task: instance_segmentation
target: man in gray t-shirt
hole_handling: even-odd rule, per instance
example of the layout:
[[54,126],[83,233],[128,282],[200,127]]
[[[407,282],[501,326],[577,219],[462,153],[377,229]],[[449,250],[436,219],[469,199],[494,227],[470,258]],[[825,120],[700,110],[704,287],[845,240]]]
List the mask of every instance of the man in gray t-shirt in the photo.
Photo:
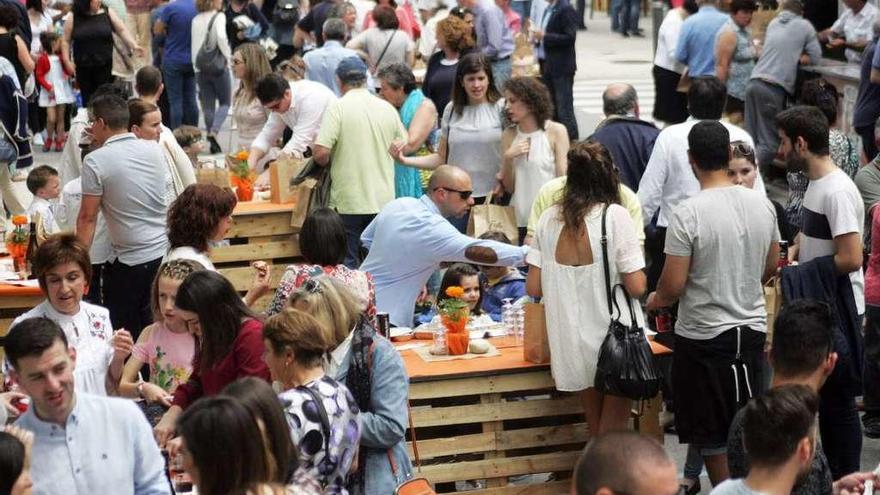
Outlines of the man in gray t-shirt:
[[83,198],[77,222],[77,238],[87,246],[91,245],[94,235],[98,212],[103,213],[114,252],[104,274],[104,300],[109,310],[114,328],[124,328],[130,331],[135,341],[143,328],[152,322],[149,306],[151,284],[162,258],[169,249],[166,231],[166,169],[162,152],[157,142],[140,139],[128,132],[129,111],[126,102],[116,95],[102,95],[94,97],[89,105],[90,132],[94,143],[100,147],[86,156],[83,162],[82,179]]
[[736,412],[759,388],[766,327],[762,280],[770,277],[775,269],[779,237],[773,205],[760,193],[731,184],[727,174],[730,157],[729,131],[718,121],[703,121],[693,126],[688,136],[689,159],[702,189],[698,194],[681,202],[673,211],[667,232],[665,248],[666,258],[656,292],[649,295],[647,307],[651,311],[681,303],[675,333],[675,358],[672,371],[673,393],[676,406],[676,427],[680,441],[700,449],[713,484],[724,480],[727,471],[725,450],[728,429]]

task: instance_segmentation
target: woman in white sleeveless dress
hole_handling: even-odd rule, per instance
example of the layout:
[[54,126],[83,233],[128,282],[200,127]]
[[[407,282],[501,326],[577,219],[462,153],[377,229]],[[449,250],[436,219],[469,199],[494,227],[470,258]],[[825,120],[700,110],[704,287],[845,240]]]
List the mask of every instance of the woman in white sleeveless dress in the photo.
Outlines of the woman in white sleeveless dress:
[[569,140],[566,128],[561,124],[550,120],[553,114],[552,100],[548,90],[538,79],[531,77],[519,77],[508,80],[504,87],[504,95],[508,117],[516,125],[505,130],[501,139],[502,161],[500,179],[504,189],[512,195],[510,204],[514,208],[521,244],[525,235],[532,206],[542,186],[550,180],[566,174]]
[[[543,213],[537,225],[532,248],[527,257],[528,265],[527,292],[534,297],[543,297],[551,356],[551,371],[558,390],[581,393],[590,436],[607,431],[626,428],[631,404],[629,399],[601,394],[593,387],[599,351],[610,323],[601,241],[603,212],[606,208],[607,248],[611,288],[620,283],[632,298],[642,297],[646,289],[645,262],[639,243],[636,229],[626,209],[620,205],[619,182],[609,152],[599,143],[581,143],[574,145],[568,156],[568,175],[562,199]],[[628,326],[631,320],[622,290],[615,291],[618,305],[623,311],[619,319]],[[634,300],[637,322],[644,327],[643,315]]]

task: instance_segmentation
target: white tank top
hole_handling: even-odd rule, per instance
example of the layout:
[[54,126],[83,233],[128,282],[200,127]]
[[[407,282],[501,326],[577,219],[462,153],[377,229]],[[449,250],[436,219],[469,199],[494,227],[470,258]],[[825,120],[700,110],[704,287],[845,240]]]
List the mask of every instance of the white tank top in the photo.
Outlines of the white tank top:
[[511,199],[511,204],[514,208],[518,227],[526,227],[533,204],[541,187],[547,182],[555,178],[555,156],[545,130],[539,130],[529,133],[523,133],[517,126],[517,134],[513,140],[512,145],[530,139],[530,149],[528,155],[523,155],[514,159],[515,175],[514,193]]

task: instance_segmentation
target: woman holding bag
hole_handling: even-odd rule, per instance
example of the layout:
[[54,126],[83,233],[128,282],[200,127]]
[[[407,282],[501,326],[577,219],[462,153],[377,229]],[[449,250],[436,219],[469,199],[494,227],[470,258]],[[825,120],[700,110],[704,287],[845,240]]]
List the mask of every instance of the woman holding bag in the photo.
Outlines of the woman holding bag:
[[[231,100],[231,80],[228,68],[232,54],[227,37],[225,14],[221,11],[223,0],[196,0],[195,5],[199,12],[192,21],[191,40],[191,55],[196,77],[200,102],[204,115],[207,138],[212,154],[223,153],[216,137],[229,112]],[[220,51],[226,62],[222,71],[207,73],[200,69],[197,58],[204,45],[215,46]]]
[[[551,356],[551,369],[558,390],[581,393],[589,433],[592,437],[606,431],[627,429],[631,399],[601,394],[595,387],[594,381],[600,349],[610,324],[608,288],[621,284],[630,298],[642,297],[646,289],[645,262],[639,243],[636,228],[624,207],[620,206],[619,183],[610,153],[599,143],[582,142],[574,145],[568,153],[568,175],[562,199],[543,213],[538,223],[532,248],[527,257],[529,270],[526,287],[530,296],[543,297]],[[627,302],[619,289],[615,294],[619,308],[625,309]],[[620,312],[620,321],[627,326],[631,324],[631,315],[625,310]],[[636,311],[637,324],[643,327],[641,312]],[[600,242],[607,230],[607,245]],[[609,281],[604,280],[606,263]]]

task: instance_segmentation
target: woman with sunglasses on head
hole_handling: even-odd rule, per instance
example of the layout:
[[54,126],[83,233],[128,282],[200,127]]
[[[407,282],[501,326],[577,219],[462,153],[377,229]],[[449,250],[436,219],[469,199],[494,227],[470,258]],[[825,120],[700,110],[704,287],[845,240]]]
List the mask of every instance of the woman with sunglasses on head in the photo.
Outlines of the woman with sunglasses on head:
[[348,491],[353,494],[391,494],[402,481],[412,477],[412,467],[406,447],[405,433],[408,423],[408,377],[401,358],[391,342],[377,334],[374,328],[360,310],[357,301],[344,285],[331,277],[319,277],[309,281],[291,295],[290,306],[310,314],[327,328],[329,339],[329,362],[325,368],[328,376],[345,385],[351,393],[360,412],[361,436],[357,470],[349,476]]
[[[735,141],[731,143],[731,160],[729,165],[728,176],[734,184],[743,186],[753,190],[758,171],[754,149],[744,141]],[[777,222],[781,238],[789,242],[793,242],[796,229],[787,222],[784,207],[779,203],[771,199],[771,202],[776,210]]]
[[243,43],[236,48],[231,59],[233,75],[239,80],[239,85],[233,96],[232,114],[238,130],[237,148],[250,149],[251,144],[262,129],[268,119],[268,112],[256,97],[255,88],[258,80],[271,72],[270,62],[263,49],[257,43]]
[[[394,159],[405,165],[418,168],[433,169],[442,164],[456,165],[468,173],[472,179],[474,204],[482,204],[498,187],[497,175],[501,164],[501,142],[502,132],[506,124],[505,103],[500,92],[496,88],[489,59],[480,53],[469,53],[459,61],[451,101],[442,112],[440,141],[437,153],[424,156],[410,157],[404,155],[405,144],[396,143],[389,149]],[[450,220],[462,233],[467,225],[467,216]]]
[[173,395],[172,405],[153,431],[161,448],[172,437],[174,425],[181,412],[200,397],[218,394],[228,383],[245,376],[255,376],[268,381],[270,377],[269,371],[263,359],[262,322],[244,303],[231,283],[218,273],[208,270],[191,273],[179,287],[175,299],[175,311],[198,342],[191,374],[187,382],[179,385]]
[[275,383],[283,390],[275,400],[277,405],[279,397],[284,406],[285,434],[296,443],[301,468],[307,476],[318,481],[322,490],[328,493],[344,493],[357,453],[360,434],[359,409],[348,388],[325,374],[323,366],[325,356],[331,348],[330,332],[321,322],[304,312],[289,307],[267,320],[262,333],[266,350],[265,359]]

